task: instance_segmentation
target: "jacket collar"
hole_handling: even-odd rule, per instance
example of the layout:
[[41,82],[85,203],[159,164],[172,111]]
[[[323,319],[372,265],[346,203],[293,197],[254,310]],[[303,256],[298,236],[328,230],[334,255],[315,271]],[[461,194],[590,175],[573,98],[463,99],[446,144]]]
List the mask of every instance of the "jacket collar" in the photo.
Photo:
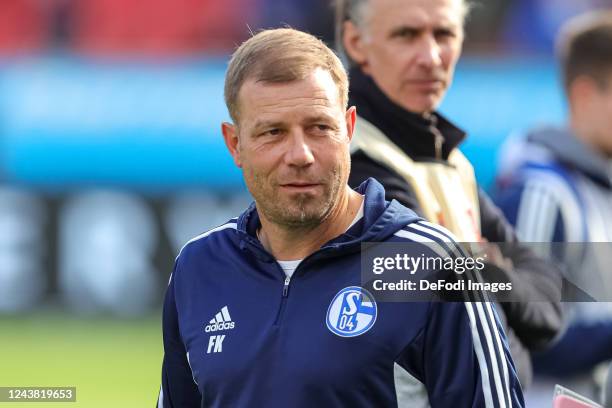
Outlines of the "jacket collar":
[[431,160],[436,158],[436,149],[435,145],[436,129],[441,133],[443,140],[441,151],[441,159],[447,160],[450,152],[458,146],[466,137],[465,132],[458,128],[437,112],[427,116],[408,111],[392,101],[380,90],[371,77],[363,73],[360,68],[355,67],[350,70],[349,105],[357,107],[357,113],[382,131],[388,138],[413,159]]
[[[395,200],[389,202],[385,200],[385,192],[383,186],[373,178],[369,178],[355,190],[364,196],[364,217],[346,232],[323,245],[322,249],[335,249],[334,253],[359,250],[361,242],[381,242],[410,223],[421,219],[411,210],[403,206]],[[240,236],[240,247],[244,249],[249,248],[261,259],[269,262],[275,259],[266,251],[256,237],[256,232],[261,224],[256,205],[252,203],[248,209],[239,216],[237,224],[237,229]]]
[[597,182],[603,184],[607,189],[612,188],[612,160],[606,158],[601,154],[590,147],[583,142],[568,129],[551,127],[547,127],[538,129],[527,136],[528,142],[543,146],[549,150],[554,155],[556,159],[568,166],[575,168]]

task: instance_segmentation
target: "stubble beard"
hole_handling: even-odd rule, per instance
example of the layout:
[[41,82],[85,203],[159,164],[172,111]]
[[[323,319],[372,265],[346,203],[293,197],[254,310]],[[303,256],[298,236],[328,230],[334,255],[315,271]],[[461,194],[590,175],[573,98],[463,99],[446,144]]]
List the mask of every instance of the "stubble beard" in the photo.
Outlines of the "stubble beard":
[[257,174],[253,174],[252,180],[254,188],[250,190],[256,201],[258,211],[262,214],[271,222],[287,229],[309,231],[320,225],[328,218],[338,201],[341,184],[339,169],[335,168],[332,173],[328,183],[323,184],[323,195],[319,198],[308,193],[299,193],[288,197],[288,199],[281,200],[274,187],[270,187]]

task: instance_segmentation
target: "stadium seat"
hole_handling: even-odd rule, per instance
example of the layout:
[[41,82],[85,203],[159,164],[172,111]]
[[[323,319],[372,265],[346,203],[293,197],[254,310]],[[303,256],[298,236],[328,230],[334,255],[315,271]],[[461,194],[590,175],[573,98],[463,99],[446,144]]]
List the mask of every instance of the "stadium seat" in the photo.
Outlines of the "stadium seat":
[[10,55],[27,53],[39,50],[45,46],[48,40],[50,21],[44,1],[28,0],[2,0],[0,3],[0,55]]
[[73,3],[74,29],[75,44],[78,50],[96,53],[134,53],[160,55],[193,53],[203,51],[227,51],[248,34],[247,24],[253,17],[256,2],[244,0],[132,0],[128,2],[121,0],[80,0]]

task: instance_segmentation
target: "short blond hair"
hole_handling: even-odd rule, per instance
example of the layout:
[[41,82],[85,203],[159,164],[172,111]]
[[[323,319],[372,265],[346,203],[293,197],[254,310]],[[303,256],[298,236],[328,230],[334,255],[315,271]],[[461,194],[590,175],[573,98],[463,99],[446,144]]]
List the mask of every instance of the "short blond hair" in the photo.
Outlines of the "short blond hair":
[[224,92],[226,105],[233,121],[237,124],[239,116],[239,107],[238,100],[240,89],[247,80],[253,80],[266,83],[286,83],[304,79],[316,69],[321,68],[329,72],[338,89],[341,104],[346,109],[348,102],[348,76],[340,60],[332,50],[322,41],[310,34],[289,28],[281,28],[261,31],[243,43],[233,54],[226,74]]

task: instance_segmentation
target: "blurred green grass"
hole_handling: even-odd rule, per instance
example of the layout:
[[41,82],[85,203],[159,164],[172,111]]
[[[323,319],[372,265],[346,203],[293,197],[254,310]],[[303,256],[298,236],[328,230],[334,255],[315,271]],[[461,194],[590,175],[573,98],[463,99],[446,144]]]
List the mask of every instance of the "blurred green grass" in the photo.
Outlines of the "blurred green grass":
[[48,406],[75,407],[151,407],[155,405],[160,383],[162,351],[160,313],[147,318],[122,320],[107,318],[77,318],[57,313],[40,315],[13,317],[0,317],[0,386],[75,386],[77,390],[77,403],[0,403],[0,407],[43,407]]

